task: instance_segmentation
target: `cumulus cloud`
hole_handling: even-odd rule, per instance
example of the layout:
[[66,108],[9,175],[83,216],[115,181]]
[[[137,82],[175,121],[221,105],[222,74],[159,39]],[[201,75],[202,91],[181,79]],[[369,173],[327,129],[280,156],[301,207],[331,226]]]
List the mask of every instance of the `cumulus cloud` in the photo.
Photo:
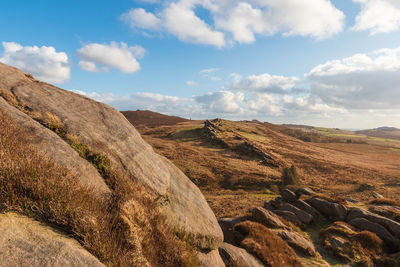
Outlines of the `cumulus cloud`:
[[108,45],[106,44],[102,44],[94,43],[88,44],[77,50],[76,55],[81,59],[79,66],[84,70],[93,72],[100,71],[106,71],[110,68],[114,68],[122,72],[128,73],[132,73],[136,72],[140,69],[140,65],[136,58],[140,58],[144,56],[145,52],[145,49],[139,46],[129,46],[125,43],[110,42],[112,43]]
[[122,14],[120,18],[132,28],[148,29],[153,30],[157,30],[161,28],[162,23],[160,19],[156,17],[153,13],[147,12],[142,8],[138,8],[136,9],[132,9],[126,13]]
[[312,94],[316,95],[327,103],[342,106],[349,109],[381,109],[400,108],[400,85],[400,48],[394,49],[382,49],[369,54],[357,54],[347,58],[329,61],[312,69],[306,76],[310,82]]
[[[133,28],[165,31],[174,35],[182,41],[217,46],[219,48],[236,43],[251,43],[255,41],[257,35],[272,35],[280,33],[286,36],[296,35],[303,36],[310,36],[317,39],[327,38],[342,31],[344,26],[344,14],[333,5],[330,0],[247,0],[239,1],[217,0],[173,0],[162,6],[157,14],[150,13],[142,9],[134,9],[122,15],[123,20]],[[198,7],[205,9],[210,12],[212,21],[207,23],[198,16],[195,12]]]
[[400,28],[400,2],[397,0],[352,0],[355,2],[360,3],[361,7],[361,12],[356,18],[356,23],[352,29],[358,31],[369,31],[373,35],[379,33],[387,33],[395,31]]
[[0,62],[14,66],[21,69],[25,72],[33,74],[37,79],[52,83],[62,83],[70,78],[70,66],[67,54],[63,52],[57,52],[55,48],[50,46],[44,46],[40,47],[36,46],[23,46],[14,42],[2,42],[4,50]]
[[294,89],[296,85],[301,81],[296,77],[277,76],[268,74],[262,74],[260,75],[253,75],[243,78],[239,75],[234,75],[234,80],[231,86],[231,90],[238,90],[263,92],[280,93],[284,93],[291,89]]
[[241,93],[234,93],[227,91],[220,91],[218,92],[214,92],[199,96],[195,96],[194,99],[197,103],[200,103],[203,107],[203,109],[209,112],[223,114],[235,114],[235,115],[243,113],[244,109],[240,106],[244,99],[244,95]]
[[188,86],[195,86],[198,84],[196,82],[192,81],[187,81],[186,84]]

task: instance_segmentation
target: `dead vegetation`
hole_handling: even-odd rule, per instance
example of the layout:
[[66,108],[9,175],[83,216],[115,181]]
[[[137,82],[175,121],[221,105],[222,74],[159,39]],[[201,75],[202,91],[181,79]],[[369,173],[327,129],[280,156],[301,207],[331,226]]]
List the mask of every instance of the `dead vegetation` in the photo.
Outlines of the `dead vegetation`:
[[[105,156],[95,152],[82,145],[75,147],[87,158],[93,158],[92,165],[103,166],[99,170],[103,169],[103,174],[107,174],[105,181],[112,190],[112,194],[100,197],[90,190],[80,185],[77,178],[70,174],[67,169],[63,168],[39,153],[31,146],[22,129],[12,123],[5,115],[0,113],[0,212],[14,211],[54,226],[77,239],[86,249],[108,266],[143,266],[148,263],[154,266],[194,266],[198,264],[195,254],[187,244],[177,238],[166,225],[164,219],[157,211],[157,204],[153,195],[142,186],[114,170],[108,163]],[[53,125],[60,125],[57,119],[51,118]]]
[[240,244],[244,248],[251,253],[257,256],[262,262],[268,266],[284,267],[289,266],[303,266],[299,258],[291,247],[273,232],[264,226],[258,223],[249,221],[245,221],[235,226],[235,231],[239,232],[243,237],[243,238]]

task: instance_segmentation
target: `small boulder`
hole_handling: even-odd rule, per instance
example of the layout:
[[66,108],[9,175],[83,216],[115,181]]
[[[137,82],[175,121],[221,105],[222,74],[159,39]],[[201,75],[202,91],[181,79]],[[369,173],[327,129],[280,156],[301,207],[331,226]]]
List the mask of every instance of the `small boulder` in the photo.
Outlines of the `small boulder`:
[[379,237],[387,244],[391,246],[397,242],[395,238],[386,228],[381,225],[377,223],[372,222],[364,218],[355,218],[348,222],[349,224],[362,230],[366,230],[376,234]]
[[298,218],[301,222],[307,225],[311,223],[313,219],[313,216],[306,212],[290,204],[287,203],[283,205],[283,207],[279,210],[289,211],[294,213]]
[[264,267],[265,265],[259,260],[254,256],[248,253],[245,249],[233,246],[233,245],[226,243],[224,243],[221,248],[219,248],[220,255],[224,262],[227,267]]
[[280,220],[278,216],[268,210],[265,209],[260,207],[258,207],[252,210],[252,220],[259,223],[271,228],[286,228],[286,225]]
[[293,248],[298,251],[308,256],[310,256],[315,257],[317,254],[314,246],[312,242],[303,237],[296,233],[287,231],[283,231],[278,234],[283,240],[284,240]]
[[385,197],[377,192],[373,191],[372,194],[374,198],[378,199],[382,199]]
[[327,200],[315,197],[308,199],[304,201],[313,207],[321,213],[330,219],[335,220],[343,220],[345,219],[347,214],[347,210],[345,206],[341,204],[336,203],[327,201]]
[[279,210],[273,210],[274,213],[280,216],[284,219],[290,222],[294,223],[298,225],[300,225],[302,224],[298,217],[292,212],[291,211]]
[[219,224],[223,232],[224,236],[224,242],[237,245],[240,241],[241,236],[234,230],[234,226],[239,223],[244,221],[248,218],[246,217],[239,217],[235,218],[223,218],[219,220],[218,221]]
[[285,189],[281,191],[281,196],[283,200],[289,203],[290,203],[294,202],[297,198],[296,199],[296,194],[290,190],[286,189]]
[[364,218],[372,222],[377,223],[383,226],[387,229],[395,236],[399,238],[400,236],[400,223],[390,219],[359,208],[352,208],[349,213],[347,217],[347,221],[350,221],[356,218]]
[[273,207],[276,209],[280,209],[283,205],[285,203],[281,197],[278,197],[274,199],[269,202],[272,206]]
[[212,251],[205,253],[199,252],[198,254],[198,258],[200,263],[199,267],[212,267],[210,266],[217,267],[225,267],[225,265],[218,251],[219,250],[212,250]]
[[319,212],[314,208],[310,205],[304,201],[302,200],[297,200],[291,204],[298,208],[304,211],[313,216],[314,221],[317,220],[319,220],[323,218],[322,214]]
[[305,188],[300,188],[295,191],[295,193],[298,199],[301,195],[305,195],[312,196],[316,194],[313,190],[307,187],[303,187]]

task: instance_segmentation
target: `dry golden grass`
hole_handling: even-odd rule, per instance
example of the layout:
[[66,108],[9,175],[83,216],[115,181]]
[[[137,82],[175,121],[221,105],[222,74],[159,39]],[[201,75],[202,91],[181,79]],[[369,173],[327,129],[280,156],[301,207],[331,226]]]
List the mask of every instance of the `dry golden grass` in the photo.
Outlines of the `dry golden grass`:
[[299,266],[303,266],[299,258],[291,247],[273,232],[264,226],[258,223],[249,221],[245,221],[235,226],[236,231],[243,235],[243,238],[240,244],[244,248],[251,253],[257,256],[262,262],[268,266],[280,267]]
[[[157,211],[155,197],[142,186],[109,167],[106,171],[106,181],[113,193],[104,197],[100,197],[90,190],[80,185],[77,178],[72,176],[68,171],[36,151],[25,138],[23,130],[14,125],[5,115],[0,113],[0,208],[1,212],[13,211],[36,219],[56,227],[77,239],[86,249],[108,266],[142,266],[147,262],[153,266],[196,266],[198,262],[193,251],[173,234],[166,225],[164,219]],[[53,120],[54,124],[58,124],[57,118]]]
[[400,201],[398,201],[391,199],[385,198],[381,198],[379,199],[374,199],[369,202],[371,204],[383,205],[396,206],[400,207]]

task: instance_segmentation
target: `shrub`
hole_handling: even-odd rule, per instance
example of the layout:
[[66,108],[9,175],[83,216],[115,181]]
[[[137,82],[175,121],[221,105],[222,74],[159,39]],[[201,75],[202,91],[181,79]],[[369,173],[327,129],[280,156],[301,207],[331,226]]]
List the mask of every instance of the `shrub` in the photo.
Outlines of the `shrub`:
[[266,227],[258,223],[249,221],[246,221],[236,225],[234,229],[243,236],[240,245],[250,252],[258,257],[262,262],[268,266],[284,267],[289,266],[304,266],[292,248],[272,231]]
[[286,167],[283,169],[282,174],[282,182],[284,186],[291,185],[298,185],[299,183],[299,176],[297,172],[296,168],[293,164],[290,168]]
[[[13,211],[52,225],[74,237],[90,252],[108,266],[143,266],[147,262],[155,266],[196,266],[198,262],[194,252],[167,227],[165,220],[158,211],[156,197],[143,186],[109,166],[107,183],[112,190],[112,194],[102,197],[97,195],[92,190],[82,186],[78,181],[69,171],[38,152],[25,138],[23,129],[19,128],[0,112],[0,212],[8,212]],[[97,164],[106,162],[106,157],[92,150],[93,162]]]

